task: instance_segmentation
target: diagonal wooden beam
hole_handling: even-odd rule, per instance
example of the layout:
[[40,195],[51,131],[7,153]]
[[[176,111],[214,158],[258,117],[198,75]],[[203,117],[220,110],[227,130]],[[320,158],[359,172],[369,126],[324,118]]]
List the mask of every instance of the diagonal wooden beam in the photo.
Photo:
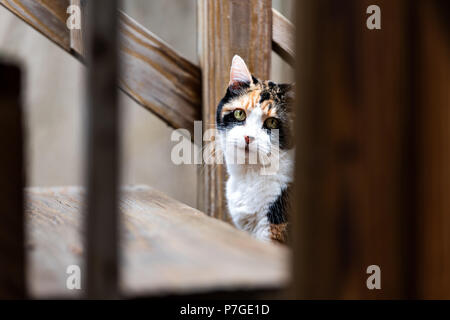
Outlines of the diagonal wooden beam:
[[193,137],[194,120],[201,120],[201,73],[198,67],[182,57],[161,40],[136,22],[132,18],[121,12],[120,19],[119,33],[121,38],[120,57],[123,70],[119,86],[136,101],[153,112],[172,127],[189,129]]
[[67,8],[70,4],[70,0],[44,0],[40,1],[32,0],[0,0],[0,4],[12,12],[35,29],[44,35],[65,50],[70,52],[70,32],[66,25],[65,21],[69,17],[66,13]]
[[[146,108],[174,128],[186,128],[193,134],[194,120],[201,120],[201,74],[199,68],[179,54],[167,44],[124,13],[119,11],[119,36],[121,40],[120,49],[120,60],[123,66],[119,81],[119,87],[139,104]],[[65,22],[71,16],[66,12],[68,7],[72,4],[80,3],[83,15],[85,1],[61,0],[0,0],[0,4],[12,12],[55,43],[84,63],[84,57],[83,47],[80,42],[83,37],[79,30],[70,31]]]
[[285,17],[281,13],[276,10],[272,8],[272,49],[279,55],[287,62],[292,66],[294,64],[295,52],[295,26]]

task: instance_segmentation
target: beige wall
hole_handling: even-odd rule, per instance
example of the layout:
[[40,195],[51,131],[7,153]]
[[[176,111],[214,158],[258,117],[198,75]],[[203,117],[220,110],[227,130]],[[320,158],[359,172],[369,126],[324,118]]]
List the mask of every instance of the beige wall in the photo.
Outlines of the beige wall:
[[[24,99],[27,135],[27,162],[28,184],[33,186],[74,185],[82,184],[83,100],[83,85],[84,69],[82,65],[33,29],[22,22],[2,7],[0,7],[0,54],[9,54],[22,60],[25,72],[24,86],[26,91]],[[128,97],[120,93],[122,105],[121,110],[123,141],[123,174],[122,183],[127,184],[145,184],[153,186],[179,200],[194,206],[196,201],[196,169],[194,165],[175,166],[170,162],[170,152],[172,144],[170,140],[171,129],[156,117],[135,103]],[[123,10],[168,43],[193,62],[197,63],[196,42],[196,0],[123,0]],[[274,54],[272,72],[272,80],[290,81],[290,69]],[[274,6],[289,17],[292,0],[279,0],[273,2]]]

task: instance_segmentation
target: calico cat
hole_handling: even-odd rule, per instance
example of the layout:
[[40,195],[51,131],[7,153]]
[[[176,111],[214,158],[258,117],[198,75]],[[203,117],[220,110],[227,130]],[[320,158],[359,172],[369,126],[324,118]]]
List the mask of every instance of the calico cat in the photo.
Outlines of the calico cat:
[[[226,183],[226,196],[229,212],[235,225],[240,229],[248,231],[257,238],[269,241],[285,242],[287,235],[287,209],[294,162],[294,154],[292,134],[292,106],[294,95],[294,86],[290,84],[277,84],[273,82],[260,80],[251,75],[244,61],[236,54],[233,58],[230,73],[230,81],[225,95],[218,105],[216,115],[216,123],[220,146],[224,156],[229,177]],[[268,168],[276,169],[269,172],[264,172]],[[240,153],[242,161],[238,161]]]

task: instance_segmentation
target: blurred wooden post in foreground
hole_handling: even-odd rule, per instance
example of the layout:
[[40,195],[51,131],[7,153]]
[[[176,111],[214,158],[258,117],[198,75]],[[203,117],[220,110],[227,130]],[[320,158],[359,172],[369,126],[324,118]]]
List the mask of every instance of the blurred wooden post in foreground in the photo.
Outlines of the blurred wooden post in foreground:
[[418,273],[417,280],[418,298],[437,299],[450,299],[450,43],[449,39],[450,29],[449,15],[450,9],[450,2],[445,0],[426,1],[422,0],[417,5],[415,42],[416,46],[416,59],[414,67],[416,74],[413,93],[413,97],[417,106],[417,124],[418,128],[417,157],[418,178],[417,183],[417,196],[411,199],[416,200],[419,213],[417,224],[417,234]]
[[[448,6],[442,1],[376,1],[381,10],[381,30],[369,30],[366,26],[366,9],[373,2],[354,0],[336,2],[331,0],[315,1],[304,0],[297,6],[297,22],[297,139],[296,188],[293,240],[295,254],[294,265],[294,298],[450,298],[450,233],[449,168],[450,162],[449,59],[448,24],[443,13]],[[381,289],[368,290],[366,268],[377,264],[381,270]]]
[[26,297],[25,280],[24,215],[23,195],[24,175],[22,114],[21,101],[21,75],[19,67],[9,64],[0,63],[0,149],[2,153],[0,160],[0,277],[0,299],[22,299]]
[[97,0],[88,2],[87,41],[87,64],[88,68],[87,91],[87,168],[86,177],[87,181],[86,260],[87,273],[86,284],[86,291],[89,298],[118,298],[118,234],[119,230],[118,195],[119,160],[118,121],[118,96],[117,89],[118,67],[118,42],[117,38],[118,20],[117,8],[118,0]]
[[[198,30],[200,65],[202,72],[203,107],[202,108],[203,132],[208,129],[215,128],[215,117],[217,104],[225,94],[229,79],[229,72],[232,58],[236,54],[240,55],[246,62],[252,74],[263,79],[269,79],[270,72],[272,44],[272,15],[271,0],[249,0],[245,1],[237,0],[198,0]],[[224,194],[225,168],[221,165],[200,165],[199,174],[198,206],[201,211],[220,219],[227,219]]]

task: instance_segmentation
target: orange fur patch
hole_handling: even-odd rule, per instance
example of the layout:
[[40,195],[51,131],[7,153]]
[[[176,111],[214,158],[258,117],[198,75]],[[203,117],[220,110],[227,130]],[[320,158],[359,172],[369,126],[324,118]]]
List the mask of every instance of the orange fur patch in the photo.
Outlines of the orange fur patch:
[[287,239],[287,223],[284,223],[280,224],[271,224],[270,227],[271,238],[273,241],[277,241],[282,243],[286,243]]
[[261,90],[257,89],[251,91],[237,100],[223,107],[222,112],[222,116],[227,113],[231,111],[233,111],[237,109],[242,109],[246,111],[248,115],[247,111],[251,111],[256,105],[258,103],[261,91]]
[[[254,89],[247,94],[243,96],[237,100],[230,103],[223,107],[222,112],[222,116],[227,113],[233,111],[237,109],[242,109],[248,114],[255,108],[258,103],[260,99],[260,95],[262,91],[261,89]],[[269,108],[275,102],[271,99],[264,101],[260,106],[263,112],[263,122],[267,118],[276,116],[276,108],[273,107]]]
[[255,91],[251,91],[248,98],[249,102],[249,104],[246,109],[247,110],[249,110],[254,109],[257,104],[258,103],[261,91],[262,90],[253,90]]

